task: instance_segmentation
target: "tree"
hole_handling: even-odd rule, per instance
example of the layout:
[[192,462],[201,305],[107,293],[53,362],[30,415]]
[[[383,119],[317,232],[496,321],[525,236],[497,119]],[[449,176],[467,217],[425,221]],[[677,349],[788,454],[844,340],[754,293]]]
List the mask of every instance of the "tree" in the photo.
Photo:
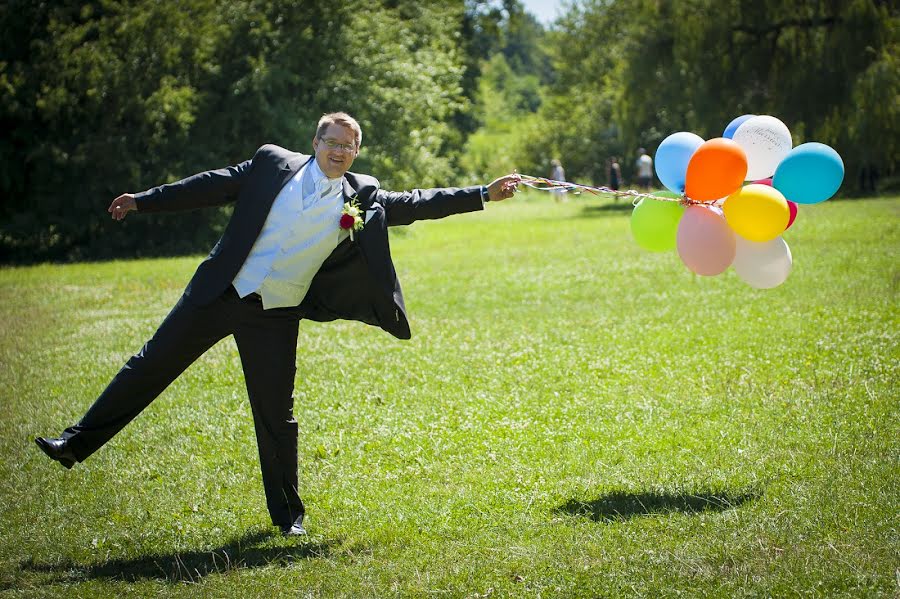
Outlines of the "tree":
[[[795,144],[813,140],[833,145],[844,158],[847,171],[845,189],[852,190],[866,162],[885,173],[894,171],[899,109],[896,102],[884,102],[885,92],[898,89],[899,71],[890,68],[891,57],[897,56],[898,15],[886,3],[875,0],[788,1],[768,0],[757,2],[695,0],[664,2],[645,1],[636,6],[625,59],[629,67],[624,73],[618,113],[626,136],[655,143],[660,134],[689,129],[706,138],[719,136],[730,119],[743,113],[771,114],[783,120],[791,128]],[[876,120],[882,134],[874,137],[864,136]]]
[[35,3],[15,0],[0,15],[3,59],[0,63],[0,121],[8,134],[0,142],[0,192],[4,199],[0,220],[0,258],[4,261],[176,253],[206,249],[220,233],[229,209],[174,215],[148,215],[113,224],[103,209],[117,193],[142,189],[247,158],[263,143],[272,142],[309,152],[316,122],[325,111],[346,110],[358,117],[367,135],[358,168],[378,173],[387,186],[447,184],[454,173],[452,158],[463,142],[450,125],[452,115],[466,106],[461,94],[462,60],[454,38],[462,18],[462,7],[408,0],[385,2],[301,0],[276,4],[263,0],[157,2],[153,0]]
[[463,47],[466,53],[465,91],[472,105],[465,121],[457,124],[468,136],[459,166],[471,181],[480,181],[522,167],[527,163],[522,150],[531,130],[537,125],[536,114],[543,101],[543,88],[553,75],[548,54],[544,46],[545,30],[523,7],[519,0],[505,0],[501,2],[469,1],[463,23]]
[[613,155],[621,155],[623,149],[620,126],[613,117],[619,86],[618,78],[622,67],[621,55],[624,27],[629,10],[619,10],[615,3],[597,2],[586,8],[576,5],[563,16],[556,29],[549,33],[546,43],[555,73],[554,80],[545,91],[545,99],[522,147],[522,168],[541,173],[547,172],[551,157],[561,158],[569,180],[606,184],[606,160]]
[[[682,130],[692,131],[706,138],[720,136],[730,119],[745,113],[779,116],[791,129],[796,144],[814,140],[832,145],[844,158],[847,174],[843,190],[850,191],[873,173],[891,176],[896,170],[897,141],[900,137],[900,106],[895,100],[900,83],[897,11],[887,2],[875,0],[762,0],[750,3],[739,0],[594,0],[571,8],[552,38],[557,79],[541,112],[542,125],[528,142],[533,161],[539,148],[560,148],[573,175],[597,177],[599,171],[589,163],[609,153],[633,155],[640,145],[652,151],[667,134]],[[622,164],[628,178],[631,161]],[[578,148],[591,148],[579,155]]]

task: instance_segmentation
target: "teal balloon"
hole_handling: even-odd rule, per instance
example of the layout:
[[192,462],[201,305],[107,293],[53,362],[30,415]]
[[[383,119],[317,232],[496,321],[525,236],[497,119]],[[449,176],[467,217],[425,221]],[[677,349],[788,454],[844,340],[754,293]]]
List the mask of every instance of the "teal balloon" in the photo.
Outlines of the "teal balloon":
[[[675,249],[679,222],[685,209],[679,202],[651,200],[643,197],[633,210],[630,223],[633,236],[637,243],[643,248],[650,251],[659,252]],[[653,194],[661,197],[680,198],[678,194],[663,191]]]
[[747,120],[757,115],[750,114],[747,114],[737,117],[731,121],[724,131],[722,137],[729,139],[732,139],[735,132],[740,125]]
[[816,142],[810,142],[795,147],[784,157],[777,167],[771,184],[789,200],[801,204],[815,204],[827,200],[837,192],[843,180],[845,172],[843,161],[838,153],[828,145]]
[[693,154],[704,142],[703,138],[693,133],[687,132],[678,132],[670,135],[663,140],[657,149],[654,162],[657,175],[659,179],[666,188],[677,193],[683,193],[685,186],[687,167]]

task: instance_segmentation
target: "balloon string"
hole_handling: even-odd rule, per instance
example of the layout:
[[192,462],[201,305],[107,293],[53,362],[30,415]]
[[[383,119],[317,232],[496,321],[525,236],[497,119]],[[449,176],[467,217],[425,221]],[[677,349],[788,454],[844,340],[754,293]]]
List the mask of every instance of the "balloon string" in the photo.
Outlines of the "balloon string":
[[523,174],[519,174],[522,184],[539,191],[571,193],[578,195],[584,191],[597,195],[609,195],[620,197],[630,198],[634,207],[644,198],[660,201],[678,202],[684,205],[702,205],[706,206],[715,205],[717,202],[705,202],[694,200],[683,194],[675,198],[654,195],[633,190],[616,190],[606,187],[598,187],[532,176]]

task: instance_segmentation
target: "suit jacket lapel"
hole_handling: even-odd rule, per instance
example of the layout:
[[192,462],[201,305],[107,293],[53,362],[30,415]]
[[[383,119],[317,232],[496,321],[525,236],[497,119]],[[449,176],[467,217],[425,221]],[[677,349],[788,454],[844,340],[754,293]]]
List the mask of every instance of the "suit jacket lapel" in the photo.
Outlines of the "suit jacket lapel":
[[343,198],[345,203],[354,201],[358,202],[364,224],[362,229],[354,232],[354,237],[359,240],[360,248],[364,248],[363,240],[368,240],[368,236],[366,235],[365,220],[367,210],[371,208],[372,198],[362,199],[358,198],[357,191],[350,183],[346,177],[343,177],[342,183],[343,185]]
[[299,170],[312,159],[312,155],[306,155],[298,153],[288,158],[280,168],[279,173],[277,188],[272,198],[273,201],[284,186],[292,177],[296,175]]
[[313,157],[299,153],[294,153],[284,160],[279,167],[274,178],[263,178],[255,192],[259,200],[255,205],[261,218],[257,228],[253,232],[254,238],[258,235],[262,228],[265,220],[276,198],[288,181]]
[[356,194],[356,190],[350,184],[346,177],[342,177],[342,181],[344,202],[348,202],[352,200]]

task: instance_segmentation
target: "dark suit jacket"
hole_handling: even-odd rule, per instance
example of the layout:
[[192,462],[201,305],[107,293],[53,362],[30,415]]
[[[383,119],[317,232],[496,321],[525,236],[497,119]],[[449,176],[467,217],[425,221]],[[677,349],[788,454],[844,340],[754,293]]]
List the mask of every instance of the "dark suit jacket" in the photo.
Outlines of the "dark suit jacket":
[[[354,240],[344,240],[323,263],[300,306],[304,318],[320,321],[351,319],[378,326],[400,339],[411,338],[402,292],[390,255],[387,226],[410,224],[417,220],[442,218],[452,214],[481,210],[480,186],[395,192],[381,190],[378,180],[368,175],[347,172],[343,179],[344,200],[357,199],[362,210],[374,212],[362,230],[354,233]],[[265,145],[258,150],[252,159],[230,167],[206,172],[135,194],[138,212],[175,211],[235,203],[233,214],[221,238],[195,272],[185,292],[189,300],[200,305],[210,303],[227,289],[241,268],[261,230],[277,194],[311,157],[273,145]]]

